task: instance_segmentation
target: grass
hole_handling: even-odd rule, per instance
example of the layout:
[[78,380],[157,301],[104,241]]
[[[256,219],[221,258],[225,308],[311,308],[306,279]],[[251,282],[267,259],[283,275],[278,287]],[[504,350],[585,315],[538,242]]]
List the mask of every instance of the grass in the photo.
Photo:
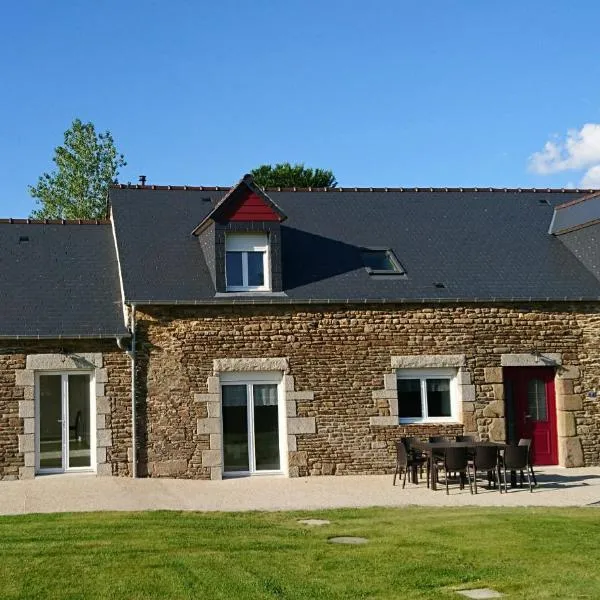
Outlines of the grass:
[[[455,589],[490,586],[512,598],[600,598],[600,543],[600,512],[596,509],[539,509],[421,508],[387,509],[380,508],[299,513],[189,513],[167,512],[32,515],[0,518],[0,599],[153,599],[327,599],[456,598]],[[328,538],[337,535],[355,535],[370,538],[368,545],[344,546],[327,543]],[[329,526],[308,528],[296,521],[307,516],[332,520]]]

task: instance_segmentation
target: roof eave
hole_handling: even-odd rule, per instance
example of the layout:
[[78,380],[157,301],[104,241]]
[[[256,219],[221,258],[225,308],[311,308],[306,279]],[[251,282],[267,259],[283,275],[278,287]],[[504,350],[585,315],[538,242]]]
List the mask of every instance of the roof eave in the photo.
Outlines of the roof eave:
[[4,334],[0,333],[0,339],[29,340],[79,340],[102,339],[110,339],[127,337],[131,337],[131,333],[128,331],[123,331],[121,332],[94,334]]

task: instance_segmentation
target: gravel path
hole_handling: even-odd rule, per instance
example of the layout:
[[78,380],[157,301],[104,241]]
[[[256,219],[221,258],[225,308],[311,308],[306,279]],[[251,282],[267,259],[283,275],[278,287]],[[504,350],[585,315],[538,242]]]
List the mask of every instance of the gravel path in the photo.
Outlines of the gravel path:
[[539,485],[531,494],[527,488],[517,488],[503,494],[480,487],[480,493],[475,496],[453,484],[448,497],[443,489],[433,492],[422,483],[418,485],[408,483],[403,491],[400,485],[393,487],[391,475],[294,478],[274,477],[239,478],[220,481],[198,481],[167,479],[144,479],[134,480],[116,477],[99,477],[83,474],[43,476],[29,481],[0,482],[0,514],[87,511],[189,510],[204,511],[287,510],[311,510],[344,507],[392,506],[420,505],[425,506],[581,506],[600,505],[600,468],[571,469],[547,468],[536,470]]

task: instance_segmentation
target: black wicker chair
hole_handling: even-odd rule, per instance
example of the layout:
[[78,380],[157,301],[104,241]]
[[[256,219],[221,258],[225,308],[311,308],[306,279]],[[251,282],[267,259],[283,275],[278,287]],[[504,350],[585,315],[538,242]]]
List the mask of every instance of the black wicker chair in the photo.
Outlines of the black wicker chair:
[[401,441],[405,446],[409,459],[412,463],[413,469],[413,482],[417,484],[417,472],[421,478],[423,475],[423,467],[426,467],[427,485],[429,488],[429,479],[430,475],[429,470],[429,457],[413,445],[413,443],[421,440],[413,435],[408,437],[402,437]]
[[446,494],[449,494],[449,473],[455,473],[459,474],[459,479],[460,489],[464,489],[464,482],[463,475],[468,481],[471,494],[473,493],[473,488],[471,482],[469,462],[468,454],[466,448],[448,448],[444,451],[442,464],[434,462],[435,475],[437,481],[437,471],[442,468],[444,469],[446,489]]
[[396,441],[396,465],[393,480],[393,485],[396,486],[396,479],[398,475],[403,475],[403,479],[402,488],[404,488],[408,471],[413,469],[414,465],[406,449],[405,444],[401,441]]
[[444,436],[429,436],[428,441],[431,443],[446,443],[450,442],[449,438],[448,438]]
[[[531,476],[532,480],[533,480],[534,486],[537,486],[537,482],[536,478],[531,461],[531,450],[532,440],[528,438],[521,438],[518,443],[519,446],[526,446],[528,449],[528,459]],[[521,484],[522,482],[522,473],[521,475]]]
[[534,491],[533,490],[531,478],[531,467],[529,463],[529,449],[526,445],[516,446],[512,445],[505,448],[504,455],[502,463],[505,492],[507,492],[507,484],[506,471],[520,471],[521,477],[521,482],[523,479],[524,470],[527,474],[528,483],[530,492]]
[[477,477],[478,473],[486,473],[488,481],[491,484],[492,476],[501,494],[502,492],[500,477],[500,470],[499,453],[498,448],[489,446],[475,446],[472,462],[473,468],[475,494],[478,494],[477,481]]
[[[432,457],[434,462],[438,463],[438,467],[443,468],[443,463],[444,451],[439,449],[432,452]],[[429,436],[427,440],[431,443],[450,443],[449,437],[441,436]],[[436,477],[437,475],[437,469],[436,471]]]

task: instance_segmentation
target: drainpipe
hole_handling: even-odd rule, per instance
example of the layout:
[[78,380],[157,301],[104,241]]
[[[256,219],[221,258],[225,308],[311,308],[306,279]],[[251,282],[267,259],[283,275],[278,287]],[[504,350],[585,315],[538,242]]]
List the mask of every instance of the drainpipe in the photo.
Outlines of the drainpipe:
[[131,326],[130,326],[132,335],[131,342],[131,348],[128,354],[131,360],[131,405],[132,427],[132,478],[137,478],[137,446],[136,423],[136,323],[135,319],[136,313],[136,308],[134,303],[131,306]]
[[117,344],[120,349],[124,350],[127,355],[131,360],[131,397],[132,427],[132,478],[136,478],[137,476],[136,422],[136,394],[135,390],[136,384],[136,380],[135,376],[136,372],[136,338],[135,305],[131,304],[130,322],[131,340],[129,349],[126,347],[124,338],[117,337]]

